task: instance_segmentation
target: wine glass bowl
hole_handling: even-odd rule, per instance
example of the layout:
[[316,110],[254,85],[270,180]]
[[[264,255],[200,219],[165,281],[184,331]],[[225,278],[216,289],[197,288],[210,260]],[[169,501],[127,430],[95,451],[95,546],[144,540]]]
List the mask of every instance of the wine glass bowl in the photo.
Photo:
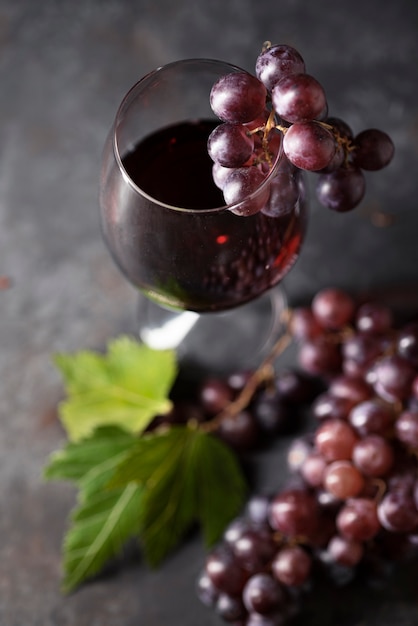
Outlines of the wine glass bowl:
[[[131,88],[120,105],[104,149],[100,189],[101,222],[104,239],[117,265],[130,283],[138,288],[149,300],[170,310],[203,313],[232,310],[255,299],[279,283],[297,259],[305,231],[307,213],[303,182],[300,171],[284,164],[283,151],[279,150],[264,181],[253,193],[239,203],[226,205],[221,191],[213,181],[211,160],[208,154],[207,143],[210,133],[220,122],[210,108],[210,91],[216,80],[227,73],[244,70],[223,62],[204,59],[190,59],[169,64],[149,73]],[[293,203],[283,211],[280,206],[282,189],[290,182],[294,195]],[[264,208],[251,215],[244,215],[253,202]]]

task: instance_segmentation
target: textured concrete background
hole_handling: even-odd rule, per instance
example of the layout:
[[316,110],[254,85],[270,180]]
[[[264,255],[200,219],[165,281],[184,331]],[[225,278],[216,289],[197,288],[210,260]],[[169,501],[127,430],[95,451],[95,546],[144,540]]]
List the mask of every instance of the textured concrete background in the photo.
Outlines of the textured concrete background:
[[[66,484],[44,484],[39,475],[49,453],[61,445],[65,437],[55,418],[55,407],[62,394],[61,382],[51,362],[52,352],[102,347],[109,338],[135,329],[136,293],[121,279],[102,243],[98,223],[98,175],[102,147],[118,103],[128,88],[143,74],[161,64],[189,56],[222,58],[251,70],[263,40],[293,44],[305,57],[308,68],[326,87],[331,113],[345,118],[356,132],[373,125],[390,131],[396,145],[396,158],[384,174],[368,175],[368,196],[358,211],[345,215],[332,214],[312,201],[309,234],[299,262],[285,282],[292,303],[310,297],[319,287],[335,284],[358,291],[370,288],[412,285],[418,282],[417,213],[418,129],[418,4],[413,1],[352,0],[348,1],[258,0],[73,0],[0,0],[0,277],[0,533],[0,626],[190,626],[219,624],[213,614],[202,608],[194,597],[193,584],[204,557],[198,538],[185,546],[158,572],[148,573],[137,557],[127,557],[115,571],[66,598],[60,595],[60,544],[75,494]],[[310,624],[326,626],[385,625],[410,626],[418,622],[415,590],[406,574],[383,595],[365,590],[340,592],[332,604],[319,597]],[[265,487],[279,484],[285,442],[280,442],[259,460],[259,482]]]

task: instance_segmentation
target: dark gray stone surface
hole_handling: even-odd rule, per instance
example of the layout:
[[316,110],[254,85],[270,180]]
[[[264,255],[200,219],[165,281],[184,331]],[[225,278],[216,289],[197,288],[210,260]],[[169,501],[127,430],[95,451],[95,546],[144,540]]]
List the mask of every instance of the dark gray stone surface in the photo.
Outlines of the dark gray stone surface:
[[[345,118],[357,132],[371,125],[389,130],[396,145],[396,159],[383,175],[370,173],[368,197],[357,211],[346,215],[331,214],[312,201],[309,234],[299,261],[285,282],[291,303],[309,298],[319,287],[336,284],[358,292],[369,288],[414,285],[418,280],[417,213],[418,129],[418,4],[411,0],[392,2],[350,0],[338,2],[291,0],[196,0],[73,0],[0,0],[0,273],[3,287],[0,299],[0,626],[190,626],[219,624],[214,615],[200,606],[193,593],[194,579],[203,562],[204,551],[198,537],[190,541],[157,572],[148,572],[137,557],[128,557],[110,573],[67,598],[60,594],[60,545],[75,492],[64,484],[44,484],[40,475],[48,454],[62,444],[65,435],[54,417],[63,389],[50,357],[55,352],[102,347],[109,338],[135,329],[136,293],[121,279],[101,241],[98,219],[98,175],[102,147],[118,103],[127,89],[145,73],[160,64],[187,57],[219,57],[251,70],[263,40],[291,43],[301,51],[311,72],[327,87],[331,113]],[[411,626],[418,623],[414,575],[404,572],[386,593],[350,588],[330,599],[320,592],[313,602],[309,625]],[[286,440],[258,458],[260,486],[278,486]]]

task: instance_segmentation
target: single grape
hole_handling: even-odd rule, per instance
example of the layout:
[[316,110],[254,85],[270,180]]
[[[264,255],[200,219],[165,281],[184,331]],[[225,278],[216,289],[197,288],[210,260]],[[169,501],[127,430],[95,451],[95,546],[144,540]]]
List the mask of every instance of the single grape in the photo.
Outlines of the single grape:
[[212,168],[212,178],[216,185],[219,189],[223,190],[224,185],[227,178],[230,175],[234,168],[229,168],[222,166],[219,162],[214,162]]
[[418,525],[418,512],[413,499],[411,495],[398,490],[386,493],[380,502],[377,509],[379,520],[383,527],[390,532],[408,533],[416,529]]
[[299,52],[294,48],[288,45],[274,45],[267,48],[261,52],[257,58],[255,68],[257,77],[261,80],[266,87],[268,91],[271,91],[275,84],[284,76],[291,74],[305,73],[305,64],[303,59]]
[[273,557],[276,551],[276,545],[273,539],[271,532],[262,528],[252,528],[243,531],[232,546],[233,553],[237,561],[241,567],[252,574],[263,569]]
[[402,328],[399,333],[397,339],[397,350],[398,354],[415,367],[418,367],[418,322],[413,322]]
[[362,378],[343,374],[338,376],[331,381],[328,391],[333,397],[343,398],[351,402],[352,406],[356,405],[369,399],[374,395],[372,389]]
[[259,393],[254,400],[252,407],[252,412],[256,421],[263,433],[271,434],[283,433],[290,425],[290,413],[288,407],[283,401],[280,395],[276,389],[267,388]]
[[242,534],[252,527],[250,521],[245,517],[237,517],[231,521],[225,529],[223,533],[223,541],[232,549],[233,546]]
[[265,205],[268,200],[270,192],[269,186],[266,186],[262,189],[258,189],[265,179],[265,176],[257,167],[251,166],[234,169],[225,181],[223,191],[225,201],[229,205],[237,205],[230,209],[234,213],[241,216],[247,216],[252,215],[260,211]]
[[398,417],[395,423],[395,432],[396,436],[407,448],[418,449],[418,411],[403,411]]
[[290,123],[299,123],[322,119],[327,109],[327,104],[325,92],[322,86],[315,78],[308,74],[304,73],[290,74],[283,77],[274,85],[271,95],[273,107],[279,116]]
[[312,442],[306,437],[298,437],[292,441],[289,447],[287,455],[287,463],[290,471],[294,472],[298,472],[301,468],[306,460],[312,452]]
[[270,523],[273,529],[277,530],[289,537],[300,536],[309,536],[316,531],[318,520],[318,509],[317,504],[314,498],[307,490],[297,489],[285,489],[272,498],[270,509]]
[[336,461],[328,465],[324,473],[323,484],[325,489],[338,499],[345,500],[357,496],[363,490],[365,482],[361,472],[349,461]]
[[235,168],[243,166],[249,159],[253,151],[254,145],[254,141],[253,136],[249,135],[245,127],[239,124],[225,123],[216,127],[211,133],[209,137],[207,146],[209,155],[214,161],[227,168]]
[[197,596],[202,603],[206,606],[211,607],[215,607],[220,592],[215,586],[205,570],[203,570],[199,575],[197,579],[196,586],[196,592]]
[[[286,155],[290,162],[300,169],[312,171],[317,171],[326,167],[330,162],[334,155],[336,149],[336,145],[334,137],[330,131],[318,122],[314,121],[295,123],[287,129],[283,141],[283,148]],[[337,172],[334,173],[322,176],[331,176]]]
[[370,540],[377,535],[381,527],[377,514],[377,506],[375,501],[371,499],[361,498],[352,498],[346,502],[338,514],[336,520],[337,527],[342,536],[348,539],[361,542]]
[[375,302],[368,302],[361,305],[358,309],[356,315],[355,326],[359,332],[374,335],[381,335],[389,332],[393,324],[393,316],[391,310],[388,306]]
[[324,288],[317,293],[313,299],[311,306],[313,314],[323,328],[331,330],[340,330],[347,324],[351,322],[354,314],[355,306],[354,299],[347,293],[341,289],[335,288]]
[[200,388],[198,399],[205,412],[212,416],[222,411],[233,399],[233,393],[226,381],[216,378],[210,377],[203,381]]
[[365,170],[373,171],[382,169],[389,164],[393,157],[394,153],[394,145],[388,134],[378,129],[367,129],[358,134],[354,139],[354,151],[352,155],[352,159],[355,165]]
[[364,544],[358,541],[348,539],[339,535],[335,535],[328,544],[327,550],[332,560],[342,565],[349,567],[354,567],[362,560],[364,553]]
[[228,547],[221,545],[216,548],[207,556],[205,568],[205,572],[214,586],[220,591],[232,595],[237,595],[241,593],[243,589],[248,576],[245,572],[239,565]]
[[342,119],[338,117],[331,116],[326,118],[325,123],[333,127],[333,133],[341,139],[351,141],[353,138],[353,133],[351,127]]
[[318,488],[322,486],[325,473],[327,467],[327,463],[323,456],[313,450],[306,458],[301,465],[300,470],[300,474],[308,485],[315,488]]
[[312,375],[322,375],[334,374],[340,371],[341,365],[341,354],[339,345],[335,342],[331,341],[324,335],[320,335],[308,341],[306,341],[299,347],[298,358],[299,365],[303,370]]
[[372,434],[386,435],[391,427],[394,420],[394,414],[392,408],[378,399],[370,399],[356,405],[351,411],[348,417],[348,421],[361,437],[365,437]]
[[232,447],[238,450],[247,450],[255,447],[258,440],[259,433],[259,429],[255,419],[251,412],[247,410],[243,410],[236,415],[225,416],[220,423],[217,432],[218,436],[224,441]]
[[381,358],[375,362],[369,374],[369,380],[371,380],[375,391],[381,398],[389,402],[395,402],[406,399],[410,395],[412,382],[415,376],[415,371],[409,362],[398,355],[392,355]]
[[286,600],[286,596],[282,587],[269,573],[258,573],[250,577],[243,590],[243,598],[246,609],[250,612],[256,612],[263,615],[267,615],[277,609],[284,604]]
[[320,425],[315,434],[314,441],[316,448],[323,457],[329,462],[340,460],[350,460],[354,447],[358,441],[358,437],[353,428],[347,422],[336,419],[329,419]]
[[318,386],[312,377],[294,369],[286,369],[277,374],[275,382],[275,386],[282,399],[286,404],[299,406],[311,402],[318,392]]
[[265,108],[267,90],[261,81],[257,78],[246,72],[232,72],[218,79],[211,89],[210,98],[210,103],[213,111],[220,119],[226,122],[237,123],[246,123],[250,122],[262,114]]
[[316,192],[319,202],[326,207],[337,212],[345,212],[350,211],[356,207],[364,197],[366,186],[365,178],[362,172],[359,168],[352,167],[348,168],[342,167],[329,173],[324,173],[319,175],[316,187]]
[[295,176],[290,176],[285,172],[278,171],[275,175],[271,182],[269,199],[265,206],[261,209],[262,213],[270,217],[280,217],[294,210],[300,197],[300,189],[297,177]]
[[289,331],[296,340],[302,341],[316,337],[323,334],[323,329],[319,322],[315,317],[310,306],[301,306],[293,309],[289,324]]
[[247,613],[242,600],[240,597],[232,596],[225,593],[221,593],[218,598],[215,607],[217,614],[226,622],[236,622],[244,618]]
[[251,522],[257,525],[264,524],[268,522],[268,518],[270,503],[270,498],[268,495],[260,494],[253,494],[247,502],[245,509],[246,514]]
[[366,436],[357,443],[354,448],[352,457],[354,463],[364,475],[376,478],[385,476],[391,469],[394,463],[394,453],[391,445],[386,439],[375,434]]
[[343,340],[342,344],[343,368],[345,373],[348,370],[351,374],[360,377],[364,377],[367,371],[378,357],[382,354],[383,348],[381,339],[375,336],[364,334],[354,334]]
[[273,575],[278,581],[286,586],[299,586],[304,584],[308,579],[310,575],[312,567],[312,557],[301,547],[299,546],[283,547],[277,554],[271,565]]
[[330,418],[337,419],[347,419],[348,416],[352,408],[354,403],[350,400],[344,397],[334,396],[329,390],[320,394],[312,404],[311,409],[312,415],[317,419],[323,421]]

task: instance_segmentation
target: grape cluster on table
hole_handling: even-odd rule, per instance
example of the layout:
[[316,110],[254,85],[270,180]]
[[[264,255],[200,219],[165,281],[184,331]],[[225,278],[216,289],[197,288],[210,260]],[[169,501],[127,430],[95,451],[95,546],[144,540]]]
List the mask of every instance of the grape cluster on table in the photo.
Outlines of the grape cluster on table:
[[[360,203],[365,194],[366,182],[363,171],[377,171],[389,165],[394,153],[394,144],[386,132],[374,128],[366,129],[355,135],[350,127],[344,120],[329,115],[326,95],[323,87],[315,78],[306,72],[305,63],[299,52],[289,45],[272,45],[268,42],[256,59],[255,75],[242,71],[232,72],[220,78],[213,86],[210,96],[211,109],[223,123],[215,128],[208,139],[208,151],[213,161],[213,179],[222,191],[227,204],[239,203],[258,189],[271,169],[282,147],[285,155],[279,162],[278,171],[306,170],[318,173],[316,192],[319,202],[329,209],[339,212],[350,211]],[[280,181],[274,177],[270,185],[279,187],[283,211],[288,210],[294,200],[294,179],[282,176]],[[268,187],[249,201],[237,213],[248,216],[268,207]]]
[[[280,626],[289,622],[299,609],[315,575],[324,571],[331,574],[331,580],[351,580],[364,564],[390,564],[404,556],[417,558],[418,550],[418,319],[396,324],[391,308],[377,301],[356,302],[346,291],[330,287],[317,293],[310,306],[294,308],[288,327],[296,343],[299,371],[275,374],[274,382],[258,391],[244,417],[231,418],[223,436],[234,446],[248,448],[251,444],[250,423],[256,433],[260,428],[260,415],[267,417],[264,427],[283,425],[283,407],[307,405],[312,426],[309,432],[295,437],[289,447],[287,456],[290,480],[274,493],[252,495],[241,515],[231,522],[218,545],[211,549],[197,581],[197,597],[226,622],[239,626]],[[241,388],[248,374],[235,374],[226,381],[214,379],[202,387],[205,404],[214,414],[233,398],[234,383]],[[272,401],[266,404],[267,397],[281,398],[274,411]]]

